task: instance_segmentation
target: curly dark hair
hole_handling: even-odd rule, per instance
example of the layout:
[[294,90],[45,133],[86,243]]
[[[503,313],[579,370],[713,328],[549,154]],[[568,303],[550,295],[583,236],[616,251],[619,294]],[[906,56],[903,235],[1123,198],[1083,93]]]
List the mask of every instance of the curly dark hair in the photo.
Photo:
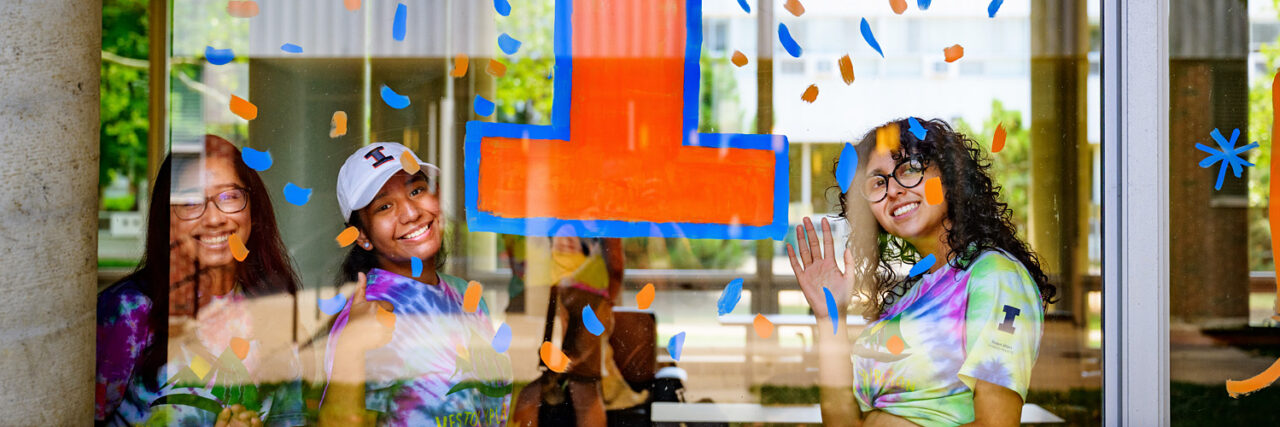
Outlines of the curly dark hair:
[[[984,150],[971,138],[952,129],[950,125],[941,119],[917,120],[928,133],[923,141],[911,133],[908,119],[899,119],[880,126],[864,135],[857,146],[861,166],[865,166],[875,147],[878,132],[891,131],[896,127],[899,134],[899,149],[891,155],[895,161],[917,160],[927,167],[931,165],[938,167],[948,209],[946,215],[944,241],[952,256],[947,262],[954,268],[964,268],[987,250],[1003,250],[1022,264],[1036,283],[1044,304],[1055,303],[1057,290],[1043,271],[1038,257],[1025,242],[1018,238],[1012,220],[1012,210],[1000,200],[1000,187],[994,183],[988,172],[991,163]],[[873,287],[859,292],[870,301],[863,313],[868,320],[878,319],[887,308],[919,281],[920,276],[913,279],[898,277],[891,268],[890,262],[915,264],[922,256],[908,241],[890,234],[880,226],[878,236],[879,261]],[[848,219],[845,194],[841,192],[839,200],[839,217]]]

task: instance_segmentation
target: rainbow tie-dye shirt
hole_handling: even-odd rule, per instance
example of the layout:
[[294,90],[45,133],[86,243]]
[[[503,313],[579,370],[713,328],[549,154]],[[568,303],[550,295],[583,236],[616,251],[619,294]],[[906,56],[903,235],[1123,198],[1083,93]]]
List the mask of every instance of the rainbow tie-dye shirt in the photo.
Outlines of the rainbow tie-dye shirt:
[[[504,426],[509,415],[512,386],[512,372],[509,356],[496,351],[490,342],[495,332],[488,316],[487,304],[481,300],[475,313],[464,312],[463,297],[468,283],[463,279],[440,273],[438,285],[431,285],[387,271],[374,268],[368,274],[366,295],[369,301],[389,301],[394,305],[395,329],[388,345],[366,352],[366,408],[378,413],[378,425],[411,426]],[[350,304],[336,318],[327,347],[326,372],[332,372],[334,344],[348,321]]]
[[986,251],[963,270],[947,265],[925,275],[858,336],[854,346],[855,394],[862,411],[881,410],[925,426],[954,426],[974,421],[973,389],[978,379],[1016,391],[1025,401],[1042,334],[1043,311],[1037,286],[1022,264],[1002,251]]

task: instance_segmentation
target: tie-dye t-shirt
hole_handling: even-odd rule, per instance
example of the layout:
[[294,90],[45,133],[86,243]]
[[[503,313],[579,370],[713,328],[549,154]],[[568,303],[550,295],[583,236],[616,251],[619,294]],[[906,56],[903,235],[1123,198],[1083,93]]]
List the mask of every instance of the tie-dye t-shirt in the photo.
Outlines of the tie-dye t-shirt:
[[[132,277],[105,289],[98,297],[97,326],[96,419],[107,425],[205,426],[214,424],[218,412],[229,405],[240,404],[256,412],[267,426],[303,426],[305,418],[300,366],[297,355],[291,346],[279,352],[266,350],[253,332],[247,297],[238,289],[224,296],[216,296],[200,310],[199,319],[188,319],[182,329],[191,333],[187,340],[171,332],[170,343],[156,343],[147,318],[154,305],[142,292],[143,285]],[[147,385],[138,369],[143,356],[156,345],[172,344],[168,362],[155,373],[158,390]]]
[[[366,409],[378,413],[378,425],[431,426],[506,426],[512,388],[511,359],[494,349],[491,343],[495,331],[489,319],[487,305],[482,301],[474,314],[463,311],[463,295],[468,284],[460,278],[440,273],[438,285],[432,285],[380,269],[373,269],[368,273],[366,299],[392,302],[396,322],[390,343],[366,353]],[[336,318],[327,346],[326,371],[332,372],[334,346],[347,322],[350,304]]]
[[855,395],[863,412],[881,410],[926,426],[954,426],[974,421],[973,389],[979,379],[1014,390],[1025,400],[1042,333],[1043,310],[1037,285],[1020,263],[1003,252],[989,251],[982,254],[964,270],[945,265],[923,277],[858,336],[854,346]]

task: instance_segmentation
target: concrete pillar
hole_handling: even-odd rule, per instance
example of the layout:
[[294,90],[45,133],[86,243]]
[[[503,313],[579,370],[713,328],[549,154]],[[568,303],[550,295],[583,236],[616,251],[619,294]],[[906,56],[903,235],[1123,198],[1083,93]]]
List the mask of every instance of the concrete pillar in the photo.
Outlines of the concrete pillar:
[[101,2],[77,0],[51,0],[38,2],[0,2],[0,125],[0,208],[0,275],[5,301],[0,306],[0,411],[6,422],[27,425],[79,425],[88,423],[93,417],[95,344],[96,238],[99,100],[99,73],[101,57]]
[[1030,203],[1028,237],[1034,250],[1039,254],[1044,271],[1059,290],[1059,309],[1071,312],[1078,323],[1084,321],[1082,274],[1088,260],[1082,231],[1086,229],[1087,217],[1081,188],[1087,188],[1089,174],[1081,172],[1082,160],[1091,157],[1087,147],[1087,119],[1088,31],[1086,2],[1078,0],[1045,0],[1031,2],[1031,142],[1030,153],[1032,165],[1028,194]]
[[1217,148],[1209,133],[1216,127],[1229,139],[1233,129],[1240,129],[1241,136],[1236,142],[1237,147],[1248,144],[1248,19],[1246,3],[1238,0],[1174,0],[1170,6],[1170,93],[1170,162],[1170,315],[1174,321],[1191,323],[1203,327],[1229,327],[1246,325],[1248,319],[1249,279],[1248,251],[1245,239],[1248,232],[1247,197],[1247,174],[1238,179],[1228,172],[1221,190],[1214,190],[1219,165],[1201,169],[1197,163],[1209,154],[1196,149],[1196,142]]

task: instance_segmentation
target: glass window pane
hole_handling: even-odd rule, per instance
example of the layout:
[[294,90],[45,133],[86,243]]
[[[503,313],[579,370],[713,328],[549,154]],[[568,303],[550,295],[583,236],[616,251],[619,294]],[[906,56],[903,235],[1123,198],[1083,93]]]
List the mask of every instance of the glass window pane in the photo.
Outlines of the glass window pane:
[[[1268,214],[1273,112],[1271,96],[1276,69],[1277,20],[1280,16],[1272,2],[1170,2],[1169,124],[1170,326],[1170,386],[1171,418],[1176,426],[1204,423],[1245,423],[1269,418],[1277,391],[1266,373],[1278,356],[1270,339],[1277,325],[1276,282],[1270,218]],[[1238,172],[1229,165],[1242,159],[1256,166],[1240,163]],[[1223,149],[1228,155],[1214,157]]]

